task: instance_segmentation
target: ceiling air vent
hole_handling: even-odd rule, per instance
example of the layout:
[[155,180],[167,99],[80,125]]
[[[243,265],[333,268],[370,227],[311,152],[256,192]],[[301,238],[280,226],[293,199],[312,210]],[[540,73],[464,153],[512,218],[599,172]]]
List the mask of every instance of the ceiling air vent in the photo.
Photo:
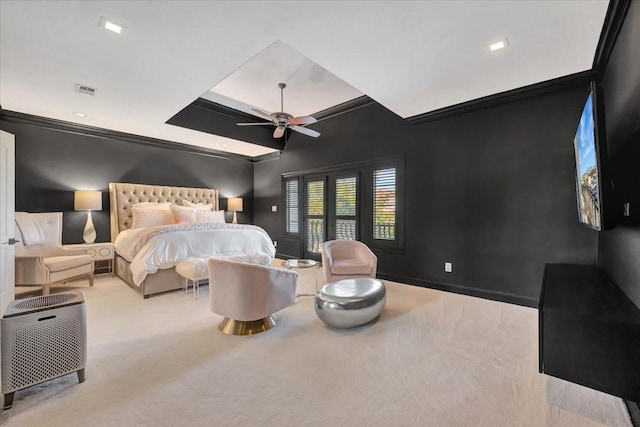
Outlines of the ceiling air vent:
[[91,96],[95,96],[97,91],[97,89],[84,85],[80,84],[76,84],[76,92],[83,94],[86,94]]

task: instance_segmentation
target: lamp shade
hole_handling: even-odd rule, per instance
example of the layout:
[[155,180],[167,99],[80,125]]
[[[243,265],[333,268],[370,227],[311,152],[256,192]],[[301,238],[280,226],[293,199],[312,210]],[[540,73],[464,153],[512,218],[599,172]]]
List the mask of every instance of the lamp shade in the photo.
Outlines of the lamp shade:
[[82,190],[74,191],[74,210],[102,210],[102,193],[99,191]]
[[227,211],[240,211],[240,213],[243,209],[243,199],[241,198],[229,198],[228,201]]

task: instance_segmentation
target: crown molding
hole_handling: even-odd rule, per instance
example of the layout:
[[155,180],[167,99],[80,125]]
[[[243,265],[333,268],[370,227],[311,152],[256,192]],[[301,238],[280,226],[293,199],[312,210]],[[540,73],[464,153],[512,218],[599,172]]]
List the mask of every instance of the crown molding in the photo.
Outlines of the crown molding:
[[586,86],[589,81],[595,80],[597,74],[592,70],[585,71],[538,83],[491,95],[414,116],[405,119],[408,124],[415,126],[442,119],[500,105],[514,102],[551,93],[569,89],[580,86]]
[[320,121],[335,117],[375,103],[377,103],[373,99],[365,95],[328,108],[312,114],[318,121]]
[[274,160],[279,160],[281,157],[281,151],[277,151],[277,152],[270,153],[259,156],[253,158],[253,162],[255,163],[259,163]]
[[117,131],[81,124],[6,110],[0,108],[0,119],[7,122],[41,127],[54,130],[99,138],[112,139],[144,145],[187,152],[217,158],[253,162],[253,158],[247,156],[231,153],[175,142],[148,137]]
[[411,125],[414,126],[449,117],[499,105],[518,101],[533,97],[568,89],[587,84],[590,80],[597,80],[604,70],[609,60],[619,33],[624,23],[627,12],[632,0],[611,0],[608,7],[599,41],[597,46],[592,69],[535,84],[488,96],[421,114],[404,119]]
[[616,41],[624,22],[632,0],[610,0],[603,25],[603,29],[600,35],[594,58],[593,69],[597,71],[598,75],[601,75],[609,61],[611,55]]
[[197,98],[191,105],[196,107],[201,108],[232,119],[238,121],[254,121],[258,119],[258,117],[214,102],[203,98]]

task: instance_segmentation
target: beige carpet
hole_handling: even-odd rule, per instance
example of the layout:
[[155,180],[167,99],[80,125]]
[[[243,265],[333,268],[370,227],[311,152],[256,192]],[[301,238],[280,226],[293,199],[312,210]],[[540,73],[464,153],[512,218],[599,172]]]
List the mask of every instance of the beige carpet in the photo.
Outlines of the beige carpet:
[[[269,332],[250,337],[223,336],[216,327],[221,318],[209,311],[207,286],[202,288],[199,301],[178,291],[144,300],[120,280],[101,275],[93,288],[82,288],[87,301],[89,344],[86,382],[79,385],[74,374],[17,392],[14,407],[0,416],[6,426],[354,426],[632,426],[621,399],[537,373],[537,310],[422,288],[387,282],[387,305],[379,321],[353,330],[334,330],[327,327],[315,316],[312,297],[300,297],[295,305],[279,312],[279,324]],[[313,291],[313,270],[301,270],[300,292]]]

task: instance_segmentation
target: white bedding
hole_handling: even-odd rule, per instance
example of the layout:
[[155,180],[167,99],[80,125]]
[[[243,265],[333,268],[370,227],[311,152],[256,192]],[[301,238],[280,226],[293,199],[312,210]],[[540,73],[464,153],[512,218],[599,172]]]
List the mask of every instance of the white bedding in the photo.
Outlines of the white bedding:
[[120,233],[114,243],[115,249],[119,255],[131,263],[130,268],[135,285],[140,286],[148,274],[152,274],[161,269],[172,268],[180,261],[190,257],[235,257],[245,254],[252,254],[254,259],[265,259],[265,264],[269,264],[275,256],[275,248],[269,236],[262,228],[251,225],[210,223],[206,224],[170,225],[126,230]]

